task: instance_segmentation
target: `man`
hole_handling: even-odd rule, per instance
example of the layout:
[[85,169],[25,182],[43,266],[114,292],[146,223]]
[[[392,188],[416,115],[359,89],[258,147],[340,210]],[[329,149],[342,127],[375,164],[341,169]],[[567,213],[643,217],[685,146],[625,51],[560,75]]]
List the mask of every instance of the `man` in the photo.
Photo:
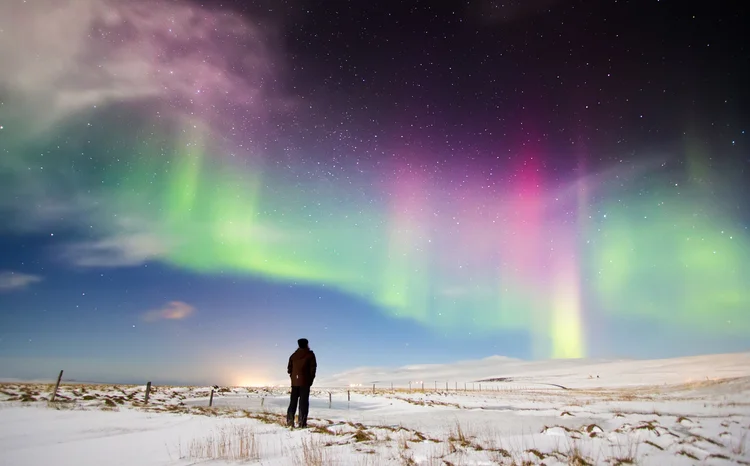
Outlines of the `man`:
[[297,408],[298,398],[299,400],[299,407],[298,428],[307,428],[307,421],[309,406],[310,387],[312,386],[316,374],[317,364],[315,354],[309,348],[307,339],[303,338],[298,340],[298,349],[290,356],[287,369],[291,379],[291,398],[287,413],[287,426],[294,427],[294,418]]

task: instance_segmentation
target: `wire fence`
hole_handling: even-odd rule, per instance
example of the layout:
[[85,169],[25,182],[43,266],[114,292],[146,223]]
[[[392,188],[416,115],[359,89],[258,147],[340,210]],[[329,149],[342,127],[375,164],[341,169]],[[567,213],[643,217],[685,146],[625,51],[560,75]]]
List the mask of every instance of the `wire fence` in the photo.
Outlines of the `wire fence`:
[[386,382],[380,382],[369,384],[354,384],[346,386],[329,385],[317,387],[318,390],[325,390],[338,391],[345,390],[360,393],[398,392],[419,393],[482,392],[527,391],[551,391],[568,390],[568,388],[558,384],[538,382],[524,383],[502,382],[468,382],[446,381],[435,381],[428,383],[420,381],[403,384],[398,384]]

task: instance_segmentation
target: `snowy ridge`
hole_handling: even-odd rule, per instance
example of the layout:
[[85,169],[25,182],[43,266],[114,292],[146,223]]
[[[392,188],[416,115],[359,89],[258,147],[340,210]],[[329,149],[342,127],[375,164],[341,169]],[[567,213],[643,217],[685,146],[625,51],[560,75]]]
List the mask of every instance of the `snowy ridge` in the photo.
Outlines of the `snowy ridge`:
[[458,362],[451,364],[413,365],[393,369],[362,367],[321,379],[318,385],[328,387],[381,384],[385,386],[393,383],[395,387],[408,386],[409,382],[424,382],[428,385],[436,381],[444,385],[447,381],[451,387],[456,383],[475,382],[490,379],[505,379],[509,382],[560,384],[570,388],[627,386],[686,383],[700,380],[739,377],[750,375],[750,352],[651,360],[600,360],[580,359],[528,361],[495,356],[479,360]]

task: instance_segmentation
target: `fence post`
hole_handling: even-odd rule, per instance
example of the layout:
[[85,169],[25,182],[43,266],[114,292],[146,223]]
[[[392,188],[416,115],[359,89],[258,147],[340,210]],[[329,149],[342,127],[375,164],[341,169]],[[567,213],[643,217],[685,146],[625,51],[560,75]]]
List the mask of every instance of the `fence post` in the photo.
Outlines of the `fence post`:
[[145,397],[144,400],[144,404],[148,404],[149,400],[150,393],[151,389],[151,385],[152,385],[151,381],[148,381],[146,387]]
[[412,389],[412,383],[413,382],[409,381],[409,389],[410,393]]
[[482,391],[482,387],[481,383],[478,385],[479,388],[480,393]]
[[375,394],[375,384],[373,384],[372,389],[373,394]]
[[421,389],[423,393],[424,391],[424,383],[422,380],[421,385]]
[[464,391],[467,391],[467,384],[465,381],[464,386]]
[[448,391],[449,390],[448,385],[448,381],[446,381],[446,391]]
[[392,392],[394,387],[393,386],[393,382],[391,382],[391,390]]
[[329,392],[329,408],[331,408],[332,402],[332,394],[333,393]]
[[348,401],[351,401],[350,392],[350,390],[347,390],[347,397]]
[[63,370],[61,370],[57,379],[57,380],[54,391],[51,396],[50,401],[54,401],[57,394],[63,373]]
[[212,388],[211,390],[209,403],[209,407],[212,407],[212,405],[214,394],[214,389]]
[[265,397],[262,397],[261,400],[261,407],[265,406],[264,405]]

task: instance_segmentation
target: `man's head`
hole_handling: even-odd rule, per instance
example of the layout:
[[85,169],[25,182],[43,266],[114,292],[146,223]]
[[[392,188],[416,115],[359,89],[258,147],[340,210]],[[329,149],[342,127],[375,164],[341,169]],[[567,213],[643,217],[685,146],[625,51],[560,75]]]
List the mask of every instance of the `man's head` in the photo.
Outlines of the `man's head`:
[[309,343],[307,339],[303,338],[302,338],[298,340],[298,344],[299,348],[308,348]]

